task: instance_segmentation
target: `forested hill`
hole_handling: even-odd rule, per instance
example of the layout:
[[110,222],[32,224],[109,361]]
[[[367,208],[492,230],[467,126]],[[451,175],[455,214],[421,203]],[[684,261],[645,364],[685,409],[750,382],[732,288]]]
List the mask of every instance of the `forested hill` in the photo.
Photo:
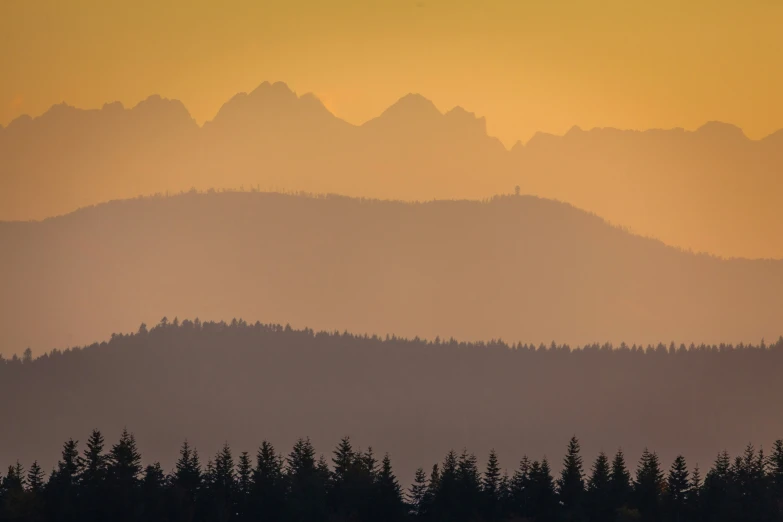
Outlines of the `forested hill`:
[[272,325],[169,320],[131,335],[116,335],[108,343],[0,364],[0,397],[4,397],[0,446],[0,465],[38,460],[46,471],[56,462],[62,442],[71,437],[81,440],[94,428],[102,429],[108,440],[115,440],[125,425],[134,431],[147,462],[159,461],[169,470],[173,464],[173,451],[185,438],[205,456],[214,455],[226,440],[235,448],[250,450],[266,438],[279,448],[290,447],[298,437],[309,436],[320,451],[331,449],[346,434],[364,449],[371,443],[377,454],[392,453],[398,475],[409,482],[416,467],[439,461],[448,450],[466,448],[483,457],[493,447],[512,468],[525,454],[537,458],[548,455],[556,472],[556,460],[571,434],[579,434],[586,459],[593,459],[600,449],[612,454],[620,446],[634,462],[646,447],[657,452],[666,468],[679,452],[706,470],[721,449],[739,455],[749,441],[769,447],[783,432],[779,401],[783,393],[783,338],[770,346],[679,346],[629,347],[589,346],[582,349],[489,343],[469,344],[439,339],[431,342],[296,330]]
[[783,261],[725,260],[687,253],[609,226],[599,218],[565,204],[526,196],[501,196],[490,201],[442,201],[415,203],[236,192],[125,200],[87,208],[62,217],[28,223],[0,223],[0,330],[0,353],[19,353],[29,346],[34,352],[89,343],[121,331],[133,331],[142,320],[152,324],[164,315],[224,319],[241,316],[311,328],[434,338],[451,336],[465,340],[500,338],[510,341],[583,343],[590,342],[759,342],[760,338],[776,339],[783,329]]

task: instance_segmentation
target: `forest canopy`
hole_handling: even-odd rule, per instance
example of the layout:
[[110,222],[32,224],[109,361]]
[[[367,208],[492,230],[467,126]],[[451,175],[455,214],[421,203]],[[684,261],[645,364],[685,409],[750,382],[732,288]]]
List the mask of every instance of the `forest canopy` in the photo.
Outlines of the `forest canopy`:
[[124,428],[118,442],[108,447],[101,432],[94,429],[83,447],[72,438],[65,442],[59,462],[47,478],[36,460],[27,470],[18,460],[0,480],[0,521],[95,520],[162,522],[167,521],[402,521],[485,522],[518,520],[606,522],[611,521],[683,521],[687,520],[775,522],[783,519],[783,440],[776,440],[769,456],[749,445],[735,458],[722,451],[705,473],[688,465],[684,456],[678,455],[667,471],[655,452],[645,448],[634,467],[620,448],[612,455],[599,453],[592,464],[584,462],[576,436],[569,441],[559,474],[554,473],[546,457],[537,460],[525,456],[509,471],[501,466],[497,452],[491,449],[484,470],[480,470],[476,456],[466,450],[448,452],[441,462],[417,469],[405,490],[396,476],[390,455],[376,455],[370,447],[362,451],[349,437],[343,437],[328,457],[318,453],[308,438],[299,438],[289,453],[278,452],[269,441],[263,441],[254,453],[235,453],[227,442],[207,461],[185,440],[173,468],[166,472],[157,461],[144,465],[133,434]]

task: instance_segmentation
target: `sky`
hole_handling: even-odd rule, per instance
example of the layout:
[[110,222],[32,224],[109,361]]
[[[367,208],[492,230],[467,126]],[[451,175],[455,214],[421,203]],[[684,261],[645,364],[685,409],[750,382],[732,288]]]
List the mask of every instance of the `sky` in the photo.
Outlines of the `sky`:
[[214,117],[221,105],[237,92],[250,91],[263,81],[283,81],[299,93],[314,92],[333,113],[357,125],[373,117],[409,91],[422,93],[444,111],[458,105],[487,118],[488,131],[509,146],[540,131],[562,134],[572,127],[673,128],[695,129],[708,120],[736,123],[750,138],[761,138],[783,126],[783,0],[546,0],[366,0],[232,1],[184,0],[157,1],[145,0],[0,0],[0,126],[23,114],[38,115],[60,101],[83,108],[96,108],[116,99],[131,107],[153,93],[183,101],[199,124]]

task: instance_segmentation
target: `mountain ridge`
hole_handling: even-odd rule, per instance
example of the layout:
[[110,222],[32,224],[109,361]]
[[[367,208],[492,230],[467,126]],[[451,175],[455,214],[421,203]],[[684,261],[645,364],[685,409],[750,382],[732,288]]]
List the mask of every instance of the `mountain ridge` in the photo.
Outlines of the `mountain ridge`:
[[86,343],[161,317],[260,317],[292,325],[427,338],[451,336],[466,340],[497,338],[548,343],[553,339],[575,345],[590,342],[747,342],[777,338],[783,313],[783,261],[727,259],[684,252],[658,241],[633,235],[571,205],[529,196],[506,196],[487,201],[392,202],[332,196],[319,198],[252,192],[230,192],[115,201],[43,222],[0,223],[0,240],[7,250],[0,260],[0,330],[4,331],[0,352],[15,353],[28,346],[38,350]]
[[778,202],[783,193],[783,130],[760,140],[751,140],[735,125],[709,122],[692,132],[683,129],[638,131],[603,128],[583,130],[575,126],[562,136],[537,132],[525,145],[519,142],[510,149],[487,131],[486,119],[458,106],[443,113],[421,94],[407,94],[377,117],[357,126],[333,115],[314,94],[298,95],[282,82],[265,82],[249,93],[238,93],[223,105],[214,119],[199,127],[181,102],[152,95],[130,109],[115,101],[99,109],[83,110],[59,103],[38,118],[20,117],[0,133],[0,220],[41,219],[100,202],[158,193],[244,187],[275,191],[325,193],[392,200],[481,199],[512,192],[517,185],[523,193],[567,202],[642,234],[685,249],[709,252],[724,257],[783,258],[783,227]]
[[[197,126],[201,128],[216,121],[221,115],[221,111],[229,104],[238,99],[254,97],[265,91],[282,94],[278,100],[285,99],[292,100],[290,94],[300,100],[304,99],[317,101],[317,105],[334,117],[353,127],[361,127],[379,118],[392,109],[411,105],[415,108],[437,113],[443,117],[455,111],[462,111],[471,115],[476,115],[458,104],[444,112],[440,111],[431,100],[418,93],[411,92],[402,96],[379,114],[359,124],[350,123],[328,109],[316,94],[309,91],[299,95],[284,82],[280,81],[274,82],[265,81],[250,92],[238,92],[222,105],[213,118]],[[538,134],[564,138],[575,129],[582,132],[603,131],[625,133],[645,133],[678,132],[688,134],[700,133],[714,126],[736,129],[749,142],[760,142],[783,135],[783,128],[773,131],[766,135],[756,139],[748,137],[740,127],[732,123],[715,120],[709,120],[691,131],[680,127],[637,129],[614,127],[594,127],[583,129],[577,125],[572,126],[569,130],[562,134],[539,131],[526,141],[517,140],[509,147],[503,146],[509,152],[518,144],[526,145]],[[7,126],[0,125],[0,129],[9,129],[17,120],[26,121],[34,121],[46,115],[54,109],[61,107],[88,112],[104,110],[115,107],[131,111],[152,99],[168,102],[181,106],[187,114],[188,118],[193,119],[184,103],[175,98],[167,98],[157,94],[152,94],[132,106],[126,107],[121,101],[107,102],[100,108],[82,108],[71,105],[64,101],[53,105],[43,113],[37,116],[24,113],[11,120]],[[484,116],[475,119],[486,121]],[[410,104],[411,99],[418,100]]]

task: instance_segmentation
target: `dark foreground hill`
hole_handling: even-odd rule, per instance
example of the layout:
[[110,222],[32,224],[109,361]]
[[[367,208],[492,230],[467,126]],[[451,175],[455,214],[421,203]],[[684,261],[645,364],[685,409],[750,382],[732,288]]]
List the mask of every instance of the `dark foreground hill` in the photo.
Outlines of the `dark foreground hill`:
[[135,432],[146,462],[159,461],[171,470],[176,450],[185,438],[200,451],[204,464],[227,440],[235,450],[253,451],[264,438],[280,449],[290,448],[298,437],[309,436],[317,449],[327,454],[345,434],[365,450],[370,443],[378,456],[390,451],[399,477],[409,483],[416,467],[438,462],[449,449],[466,447],[484,458],[493,446],[511,473],[525,452],[531,458],[549,457],[555,472],[570,434],[578,434],[588,463],[602,450],[612,455],[621,445],[632,468],[646,446],[659,454],[665,469],[679,452],[706,471],[721,449],[739,455],[750,440],[768,449],[783,431],[779,405],[783,390],[783,338],[771,347],[684,346],[639,348],[590,346],[579,350],[493,343],[469,344],[446,341],[432,342],[298,331],[282,326],[165,321],[154,328],[141,327],[138,334],[113,336],[112,341],[29,360],[0,363],[0,418],[0,465],[19,459],[28,466],[36,458],[46,471],[56,462],[61,444],[71,436],[84,442],[91,429],[101,428],[109,441],[115,441],[124,425]]
[[683,252],[611,227],[601,219],[564,204],[532,197],[500,197],[489,202],[439,201],[421,204],[357,200],[341,197],[318,198],[264,193],[193,194],[164,198],[137,199],[101,205],[42,222],[0,224],[0,353],[9,354],[86,344],[121,331],[134,331],[142,320],[152,324],[162,317],[257,318],[304,327],[432,338],[451,336],[465,340],[500,338],[510,341],[587,343],[750,342],[777,338],[783,329],[783,261],[725,260]]

